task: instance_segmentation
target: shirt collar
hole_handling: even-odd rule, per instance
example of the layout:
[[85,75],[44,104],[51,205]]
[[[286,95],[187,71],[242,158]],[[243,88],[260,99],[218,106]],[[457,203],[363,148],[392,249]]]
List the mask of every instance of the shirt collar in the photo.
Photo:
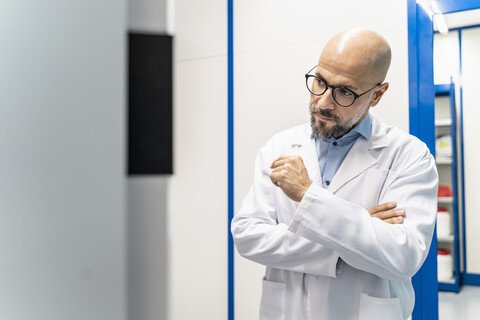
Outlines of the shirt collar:
[[371,136],[371,129],[372,121],[372,117],[370,113],[368,113],[366,117],[351,130],[352,131],[358,132],[361,135],[367,140],[369,140]]

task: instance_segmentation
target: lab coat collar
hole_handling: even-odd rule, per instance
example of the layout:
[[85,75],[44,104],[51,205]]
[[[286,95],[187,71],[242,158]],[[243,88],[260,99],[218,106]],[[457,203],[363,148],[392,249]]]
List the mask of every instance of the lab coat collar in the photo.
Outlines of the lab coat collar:
[[389,130],[389,127],[388,127],[383,123],[378,120],[372,115],[372,129],[370,141],[370,145],[369,150],[387,147],[388,145],[388,141],[387,134]]
[[312,136],[312,129],[309,123],[304,126],[304,130],[299,130],[297,135],[293,137],[292,147],[297,150],[297,154],[301,157],[308,172],[310,179],[315,183],[321,184],[321,177],[315,143],[315,139]]
[[[388,127],[372,116],[372,127],[371,136],[369,140],[362,136],[359,137],[346,157],[332,180],[328,190],[334,193],[349,181],[377,163],[376,158],[372,156],[371,150],[388,147],[388,140],[387,135]],[[321,184],[321,178],[315,144],[315,140],[312,136],[312,130],[310,125],[305,125],[303,134],[294,137],[292,145],[298,150],[298,155],[302,157],[310,177],[313,182]]]

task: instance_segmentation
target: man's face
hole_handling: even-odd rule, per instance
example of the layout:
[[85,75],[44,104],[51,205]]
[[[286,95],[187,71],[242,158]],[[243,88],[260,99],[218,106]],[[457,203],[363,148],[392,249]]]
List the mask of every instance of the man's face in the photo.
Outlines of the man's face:
[[[311,94],[310,105],[311,123],[313,132],[319,139],[339,138],[346,134],[357,124],[365,118],[371,105],[375,90],[360,97],[349,107],[343,107],[337,104],[333,98],[331,87],[323,95],[319,96]],[[332,60],[324,59],[323,54],[314,73],[323,79],[330,85],[345,87],[358,94],[359,94],[371,88],[371,84],[362,77],[362,70],[342,63],[340,65]]]

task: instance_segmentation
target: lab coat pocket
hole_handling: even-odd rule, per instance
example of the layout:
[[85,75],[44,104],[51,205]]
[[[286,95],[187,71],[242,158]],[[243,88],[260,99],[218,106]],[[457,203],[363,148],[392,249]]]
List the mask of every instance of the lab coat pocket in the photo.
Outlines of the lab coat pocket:
[[398,298],[380,298],[369,296],[368,294],[362,293],[360,298],[359,315],[359,320],[403,320],[402,312],[400,306],[400,302]]
[[262,295],[260,309],[260,320],[285,320],[286,289],[286,283],[267,281],[264,277],[262,287]]

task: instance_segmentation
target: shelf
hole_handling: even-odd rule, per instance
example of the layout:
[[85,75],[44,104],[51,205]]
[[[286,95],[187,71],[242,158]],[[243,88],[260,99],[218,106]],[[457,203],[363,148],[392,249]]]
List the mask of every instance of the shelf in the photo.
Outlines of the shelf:
[[437,236],[437,241],[442,242],[453,242],[454,240],[454,239],[453,235],[448,235],[450,236]]
[[[442,150],[440,145],[437,153],[435,159],[439,174],[446,178],[451,177],[443,183],[451,188],[451,193],[441,192],[441,194],[449,194],[452,196],[446,197],[438,197],[437,203],[439,207],[447,208],[450,214],[451,232],[453,234],[444,236],[437,234],[437,240],[438,248],[447,248],[451,251],[452,257],[452,272],[450,277],[438,279],[438,289],[444,291],[459,292],[459,286],[460,262],[459,258],[461,255],[458,246],[459,242],[458,225],[459,224],[457,207],[458,199],[457,186],[458,188],[457,166],[457,150],[456,143],[457,141],[455,95],[455,88],[453,83],[441,85],[435,85],[435,96],[448,98],[448,100],[436,101],[435,109],[435,113],[438,118],[434,121],[436,136],[450,135],[451,139],[451,152],[447,152],[446,148]],[[443,141],[437,139],[437,143]]]
[[453,197],[438,197],[437,202],[440,204],[452,204],[453,202]]
[[445,157],[437,157],[436,160],[437,165],[451,165],[452,163],[452,159],[451,157],[447,157],[443,156]]
[[459,287],[457,282],[452,278],[453,279],[449,280],[446,281],[442,279],[442,280],[438,282],[438,289],[442,291],[447,291],[459,293]]
[[450,126],[452,124],[452,120],[450,119],[438,119],[436,120],[435,121],[435,126]]
[[449,284],[453,284],[455,283],[455,279],[453,277],[449,279],[439,279],[438,281],[440,285],[440,283]]

